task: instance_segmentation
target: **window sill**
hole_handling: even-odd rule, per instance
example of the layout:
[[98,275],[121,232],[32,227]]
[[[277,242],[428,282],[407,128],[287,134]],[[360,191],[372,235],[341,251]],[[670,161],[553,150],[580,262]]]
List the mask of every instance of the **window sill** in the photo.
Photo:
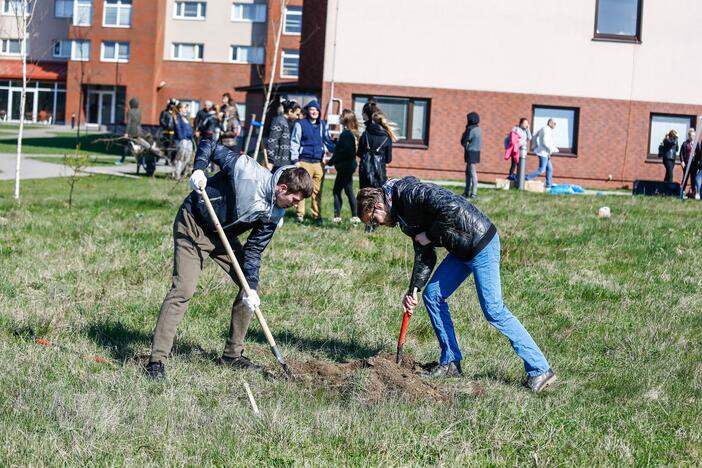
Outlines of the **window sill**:
[[172,61],[191,62],[204,62],[204,59],[190,59],[178,58],[172,57],[171,59]]
[[614,36],[616,35],[608,36],[603,35],[601,36],[594,36],[591,41],[598,42],[609,42],[622,43],[637,44],[641,44],[642,42],[638,37],[632,36]]
[[280,77],[280,78],[285,79],[298,79],[299,77],[299,75],[285,75],[281,74]]
[[393,143],[393,148],[406,148],[411,149],[426,150],[428,149],[428,145],[423,143],[417,142],[397,142]]
[[105,63],[118,63],[122,64],[129,63],[129,60],[119,60],[107,59],[103,59],[101,58],[100,62]]
[[204,21],[207,19],[204,17],[182,17],[174,16],[173,19],[176,20],[195,21]]
[[102,26],[105,28],[110,28],[123,29],[127,29],[131,28],[131,25],[123,26],[125,25],[115,25],[103,24]]
[[295,33],[283,32],[283,35],[286,36],[296,36],[300,37],[301,35],[301,33]]
[[[558,153],[554,153],[550,156],[554,157],[573,158],[577,158],[577,153],[559,152]],[[539,156],[535,153],[529,150],[528,155],[537,157]]]

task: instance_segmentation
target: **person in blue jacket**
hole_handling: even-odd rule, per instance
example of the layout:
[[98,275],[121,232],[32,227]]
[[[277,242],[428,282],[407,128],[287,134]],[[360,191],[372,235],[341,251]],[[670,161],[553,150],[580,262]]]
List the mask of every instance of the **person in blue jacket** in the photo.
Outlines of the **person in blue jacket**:
[[[320,107],[317,100],[313,100],[304,107],[306,117],[296,122],[293,128],[291,138],[291,160],[297,165],[307,170],[312,179],[313,187],[311,208],[313,220],[321,221],[321,200],[324,177],[324,166],[327,159],[326,152],[333,153],[335,149],[335,145],[330,136],[327,122],[321,119]],[[303,200],[297,205],[297,220],[303,223],[305,212],[305,201]]]

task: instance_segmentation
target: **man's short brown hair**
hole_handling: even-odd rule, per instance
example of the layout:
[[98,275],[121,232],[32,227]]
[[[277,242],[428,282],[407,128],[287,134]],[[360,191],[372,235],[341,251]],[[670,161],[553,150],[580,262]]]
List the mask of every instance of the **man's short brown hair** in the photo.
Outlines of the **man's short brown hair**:
[[379,188],[368,187],[360,190],[357,196],[358,213],[360,218],[365,222],[371,214],[377,203],[384,203],[384,195],[383,190]]
[[277,183],[278,185],[283,184],[288,185],[287,193],[302,193],[304,198],[309,198],[313,191],[313,183],[310,175],[303,167],[295,167],[293,168],[285,169],[280,176]]

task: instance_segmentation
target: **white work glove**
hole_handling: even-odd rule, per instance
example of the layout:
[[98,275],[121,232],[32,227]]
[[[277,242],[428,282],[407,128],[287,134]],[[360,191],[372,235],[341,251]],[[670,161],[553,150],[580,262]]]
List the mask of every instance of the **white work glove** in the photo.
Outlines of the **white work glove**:
[[246,307],[253,313],[256,308],[260,306],[260,298],[255,290],[251,290],[251,294],[242,298],[242,300]]
[[193,189],[199,193],[205,187],[207,183],[207,178],[203,170],[194,170],[189,180],[190,184]]

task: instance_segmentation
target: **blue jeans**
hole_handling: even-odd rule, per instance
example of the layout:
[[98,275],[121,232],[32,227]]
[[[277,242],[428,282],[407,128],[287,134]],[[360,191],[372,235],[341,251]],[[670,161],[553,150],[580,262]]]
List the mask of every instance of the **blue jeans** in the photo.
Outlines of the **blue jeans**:
[[423,292],[423,299],[441,349],[440,364],[445,365],[452,361],[460,361],[462,357],[456,338],[447,300],[471,273],[473,274],[480,305],[487,321],[507,337],[518,356],[523,359],[526,372],[531,378],[547,371],[550,367],[542,352],[524,327],[503,303],[500,276],[500,242],[497,234],[491,241],[476,257],[469,261],[463,261],[449,253],[436,270]]
[[531,180],[545,173],[546,171],[546,186],[549,187],[552,185],[552,165],[550,157],[539,156],[539,168],[527,176],[525,180]]
[[702,166],[698,171],[695,178],[695,190],[697,194],[700,194],[700,190],[701,186],[700,185],[702,182]]

